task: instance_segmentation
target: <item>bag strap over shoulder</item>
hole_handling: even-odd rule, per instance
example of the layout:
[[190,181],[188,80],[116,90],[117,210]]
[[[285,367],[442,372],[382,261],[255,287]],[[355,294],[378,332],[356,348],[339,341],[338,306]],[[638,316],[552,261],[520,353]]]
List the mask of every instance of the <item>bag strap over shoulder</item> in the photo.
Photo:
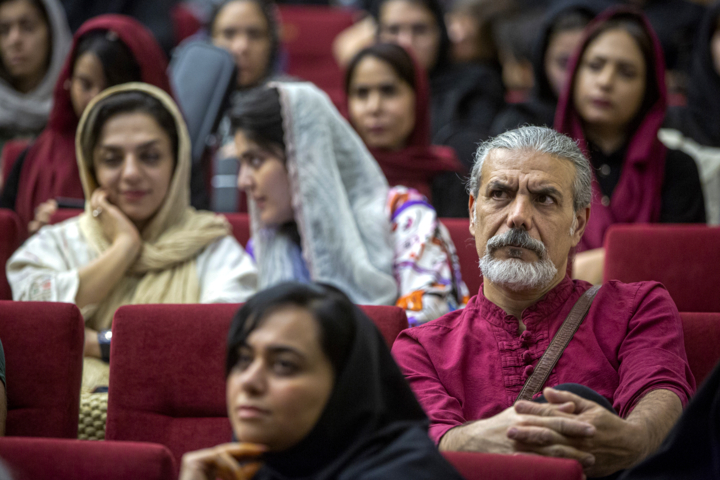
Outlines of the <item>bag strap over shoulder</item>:
[[585,318],[596,295],[600,288],[600,285],[590,288],[579,298],[556,334],[535,368],[533,374],[528,378],[516,400],[531,400],[534,395],[541,390],[550,374],[567,346]]

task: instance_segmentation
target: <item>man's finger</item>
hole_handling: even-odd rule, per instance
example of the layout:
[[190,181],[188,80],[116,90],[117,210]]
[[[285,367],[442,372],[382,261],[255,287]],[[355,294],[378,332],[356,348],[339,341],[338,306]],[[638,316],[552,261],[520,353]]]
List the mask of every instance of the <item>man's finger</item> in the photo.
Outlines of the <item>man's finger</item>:
[[575,413],[580,413],[598,404],[585,399],[573,393],[566,391],[556,390],[552,388],[547,388],[542,392],[547,401],[552,404],[560,404],[570,402],[574,403],[577,407]]
[[574,403],[570,402],[559,404],[545,403],[541,403],[529,401],[518,401],[514,406],[516,412],[520,414],[526,414],[544,416],[553,416],[557,415],[571,417],[576,407]]
[[540,446],[547,446],[557,444],[569,444],[568,439],[552,429],[542,427],[530,426],[513,426],[508,429],[507,434],[508,438],[522,443]]
[[557,444],[549,446],[535,446],[518,443],[516,447],[520,452],[533,453],[545,456],[572,459],[578,461],[585,468],[592,467],[595,463],[595,457],[591,454],[570,446]]
[[538,427],[549,428],[565,436],[574,437],[589,437],[595,435],[596,431],[595,427],[590,423],[573,418],[557,417],[545,417],[534,415],[521,415],[516,422],[516,426],[534,426]]

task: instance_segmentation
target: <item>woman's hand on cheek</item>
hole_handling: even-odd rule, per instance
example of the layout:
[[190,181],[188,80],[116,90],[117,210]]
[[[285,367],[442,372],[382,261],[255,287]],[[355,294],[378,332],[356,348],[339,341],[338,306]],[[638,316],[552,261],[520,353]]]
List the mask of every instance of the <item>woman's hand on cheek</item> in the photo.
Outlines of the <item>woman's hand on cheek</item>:
[[179,480],[214,480],[218,478],[225,480],[249,480],[253,478],[262,465],[258,457],[267,450],[264,446],[248,443],[228,443],[211,448],[187,453],[182,458],[180,475]]
[[137,229],[130,219],[116,206],[111,203],[108,198],[108,192],[102,188],[97,188],[93,193],[91,197],[91,205],[94,216],[100,221],[103,232],[108,241],[112,244],[121,239],[125,239],[133,244],[141,244],[141,238]]

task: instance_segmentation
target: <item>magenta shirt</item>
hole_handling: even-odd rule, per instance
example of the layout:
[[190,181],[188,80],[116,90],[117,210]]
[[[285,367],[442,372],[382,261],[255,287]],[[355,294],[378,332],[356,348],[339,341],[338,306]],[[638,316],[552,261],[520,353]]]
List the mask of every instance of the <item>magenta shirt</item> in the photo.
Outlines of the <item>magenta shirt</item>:
[[[403,331],[392,346],[393,355],[431,421],[430,436],[437,443],[447,430],[470,421],[494,416],[512,405],[537,362],[577,300],[592,285],[566,277],[541,300],[524,311],[522,317],[527,329],[520,335],[517,320],[484,297],[482,288],[463,310],[457,310],[426,324]],[[656,282],[624,283],[612,281],[602,286],[587,316],[544,385],[550,387],[565,383],[578,383],[593,389],[610,401],[621,417],[625,418],[643,396],[651,390],[665,389],[676,393],[684,405],[695,390],[695,381],[687,362],[681,321],[677,308],[662,285]]]

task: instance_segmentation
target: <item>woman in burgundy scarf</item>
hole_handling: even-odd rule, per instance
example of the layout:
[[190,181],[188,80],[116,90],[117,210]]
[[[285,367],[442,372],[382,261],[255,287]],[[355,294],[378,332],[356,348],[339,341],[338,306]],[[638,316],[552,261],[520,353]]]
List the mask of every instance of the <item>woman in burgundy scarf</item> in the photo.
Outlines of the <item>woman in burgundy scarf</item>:
[[[170,93],[171,89],[167,75],[167,59],[151,33],[137,21],[121,15],[104,15],[87,21],[74,35],[73,44],[54,90],[54,102],[47,126],[33,144],[21,154],[3,190],[2,208],[14,208],[24,225],[33,233],[46,222],[57,207],[56,198],[79,199],[81,203],[84,196],[77,165],[75,151],[75,134],[82,111],[89,101],[103,89],[122,83],[140,81],[154,85]],[[111,46],[112,42],[121,42],[122,45]],[[117,54],[126,51],[126,56]],[[126,57],[124,62],[117,57]]]
[[[426,74],[406,50],[396,44],[380,43],[366,48],[359,52],[348,65],[345,84],[350,121],[378,163],[391,186],[401,185],[415,189],[430,199],[441,199],[456,198],[464,193],[460,187],[457,192],[443,192],[433,181],[443,175],[460,175],[465,172],[452,147],[430,145],[429,89]],[[439,202],[433,202],[439,216],[444,216]]]
[[555,129],[575,139],[591,161],[594,171],[592,212],[588,226],[580,243],[574,265],[574,276],[596,283],[601,283],[604,258],[603,240],[608,227],[617,223],[705,223],[704,202],[697,168],[692,158],[679,151],[666,149],[656,136],[665,116],[667,105],[664,61],[661,47],[647,19],[635,10],[620,8],[608,10],[588,26],[583,42],[571,61],[569,81],[560,99],[555,120]]

